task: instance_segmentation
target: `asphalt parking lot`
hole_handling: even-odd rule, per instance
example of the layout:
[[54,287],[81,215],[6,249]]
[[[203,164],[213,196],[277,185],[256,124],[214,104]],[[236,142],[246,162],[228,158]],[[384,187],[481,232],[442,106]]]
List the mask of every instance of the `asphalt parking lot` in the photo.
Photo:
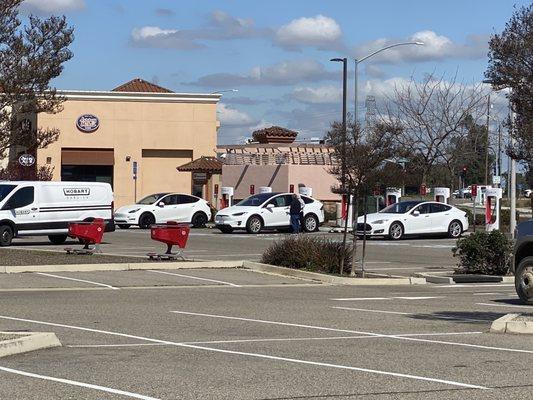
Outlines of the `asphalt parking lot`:
[[533,337],[488,334],[490,322],[506,313],[532,310],[519,304],[511,284],[493,284],[350,287],[323,285],[237,269],[229,270],[204,270],[103,272],[2,275],[0,291],[0,330],[54,331],[64,346],[0,359],[0,398],[5,399],[322,399],[470,399],[530,399],[533,386]]
[[[409,276],[419,272],[436,272],[453,271],[456,263],[452,256],[451,250],[456,241],[445,238],[433,238],[410,238],[396,242],[381,238],[373,238],[367,241],[367,254],[365,267],[367,271],[384,274]],[[185,251],[186,257],[198,260],[260,260],[263,251],[275,241],[284,238],[286,234],[268,232],[257,235],[243,233],[223,234],[215,229],[192,229]],[[128,229],[105,234],[102,251],[107,254],[140,257],[145,257],[148,252],[161,252],[166,247],[162,244],[151,240],[149,231],[136,229]],[[53,250],[62,251],[65,245],[53,245],[44,238],[30,238],[16,239],[12,248]],[[340,234],[317,232],[312,235],[320,235],[337,240],[342,240]],[[360,240],[358,252],[362,253],[362,245]],[[76,245],[75,241],[69,241],[69,246]]]

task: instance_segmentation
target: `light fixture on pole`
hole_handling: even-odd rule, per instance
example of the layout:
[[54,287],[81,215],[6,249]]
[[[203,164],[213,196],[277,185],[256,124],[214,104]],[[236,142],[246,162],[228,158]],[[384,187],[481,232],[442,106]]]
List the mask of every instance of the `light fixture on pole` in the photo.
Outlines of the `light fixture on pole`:
[[414,45],[421,46],[425,43],[418,41],[414,41],[412,42],[405,42],[397,43],[384,47],[373,52],[363,57],[358,59],[354,59],[354,64],[355,68],[354,73],[355,77],[354,78],[354,101],[355,99],[354,108],[354,122],[357,123],[358,115],[357,109],[358,89],[358,65],[362,62],[371,57],[383,51],[396,47],[410,45]]

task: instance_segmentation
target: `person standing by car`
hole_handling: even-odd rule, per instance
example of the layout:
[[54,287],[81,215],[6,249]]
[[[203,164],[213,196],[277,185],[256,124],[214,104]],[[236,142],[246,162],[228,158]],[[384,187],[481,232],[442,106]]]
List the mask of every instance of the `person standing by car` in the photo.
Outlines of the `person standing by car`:
[[292,230],[292,233],[298,234],[300,231],[300,213],[303,208],[297,194],[293,193],[289,211],[290,217],[290,222]]

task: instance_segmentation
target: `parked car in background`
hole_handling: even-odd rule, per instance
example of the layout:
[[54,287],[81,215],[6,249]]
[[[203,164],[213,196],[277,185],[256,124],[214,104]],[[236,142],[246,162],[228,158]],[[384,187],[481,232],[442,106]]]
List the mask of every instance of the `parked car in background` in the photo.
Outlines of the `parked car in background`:
[[207,201],[193,195],[177,193],[155,193],[144,198],[135,204],[121,207],[117,209],[114,216],[116,224],[122,229],[127,229],[134,224],[142,229],[148,229],[152,224],[159,223],[165,223],[169,221],[174,221],[192,224],[196,228],[204,227],[207,222],[211,219],[211,210]]
[[90,221],[95,218],[105,219],[106,231],[114,231],[113,212],[113,193],[110,185],[106,183],[84,182],[0,181],[0,246],[9,246],[14,237],[25,236],[47,236],[53,244],[61,244],[67,239],[68,227],[70,222]]
[[454,198],[464,198],[468,199],[472,197],[471,193],[471,186],[466,187],[468,188],[458,189],[451,193]]
[[396,240],[402,239],[406,235],[445,234],[452,238],[458,238],[469,227],[466,213],[450,205],[438,202],[404,201],[393,204],[378,212],[379,213],[368,214],[367,217],[366,227],[364,224],[364,216],[359,217],[357,221],[357,233],[363,235],[366,229],[366,235],[373,236],[387,236],[391,239]]
[[[277,229],[283,231],[290,231],[290,224],[289,209],[292,199],[292,193],[263,193],[251,196],[237,203],[233,206],[222,209],[215,215],[215,223],[217,228],[224,233],[230,233],[234,230],[239,229],[245,230],[249,233],[255,234],[260,232],[264,229]],[[303,211],[304,216],[302,229],[307,232],[317,231],[319,227],[324,221],[324,208],[321,202],[310,197],[302,196],[305,205]]]
[[516,240],[514,250],[513,261],[511,265],[511,269],[515,277],[515,288],[518,295],[523,302],[529,305],[533,305],[533,220],[529,220],[518,225],[516,231]]

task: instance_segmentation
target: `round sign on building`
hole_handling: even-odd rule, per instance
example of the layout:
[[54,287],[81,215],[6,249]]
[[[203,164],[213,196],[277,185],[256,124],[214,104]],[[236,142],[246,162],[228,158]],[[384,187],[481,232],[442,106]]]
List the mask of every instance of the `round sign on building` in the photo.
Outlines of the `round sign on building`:
[[84,114],[77,118],[76,125],[79,130],[85,133],[91,133],[96,131],[99,127],[99,118],[92,114]]

